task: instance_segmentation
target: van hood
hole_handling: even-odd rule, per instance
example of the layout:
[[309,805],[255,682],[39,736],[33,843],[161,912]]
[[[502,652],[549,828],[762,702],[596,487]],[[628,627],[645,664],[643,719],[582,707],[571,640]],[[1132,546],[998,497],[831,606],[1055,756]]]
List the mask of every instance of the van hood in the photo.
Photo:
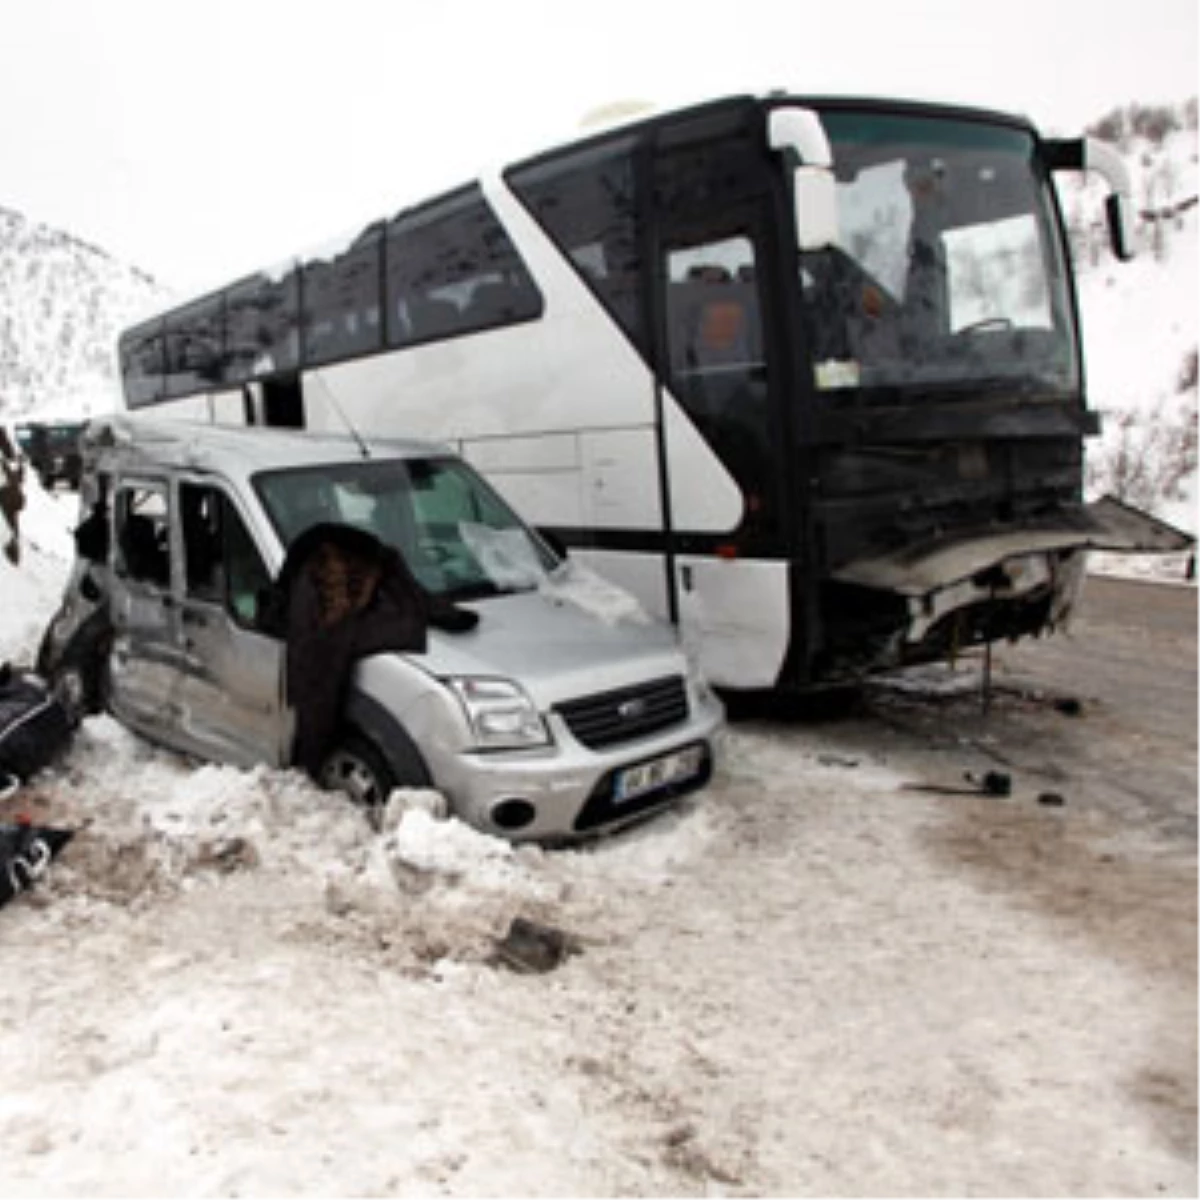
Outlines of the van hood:
[[605,620],[566,598],[536,590],[463,604],[479,615],[479,624],[465,633],[449,633],[430,628],[427,653],[414,659],[433,675],[499,677],[518,682],[541,707],[576,696],[598,693],[654,678],[686,674],[686,658],[672,629],[644,618],[628,617]]

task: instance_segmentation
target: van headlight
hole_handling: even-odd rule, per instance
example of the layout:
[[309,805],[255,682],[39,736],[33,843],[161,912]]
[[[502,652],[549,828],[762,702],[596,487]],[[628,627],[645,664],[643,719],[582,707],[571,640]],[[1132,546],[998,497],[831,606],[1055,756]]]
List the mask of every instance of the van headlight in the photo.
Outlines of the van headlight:
[[485,749],[521,748],[549,744],[549,735],[534,703],[516,683],[501,679],[466,677],[453,677],[446,681],[461,703],[479,747]]
[[685,649],[686,673],[694,695],[699,703],[705,706],[719,702],[699,664],[699,655],[691,649]]

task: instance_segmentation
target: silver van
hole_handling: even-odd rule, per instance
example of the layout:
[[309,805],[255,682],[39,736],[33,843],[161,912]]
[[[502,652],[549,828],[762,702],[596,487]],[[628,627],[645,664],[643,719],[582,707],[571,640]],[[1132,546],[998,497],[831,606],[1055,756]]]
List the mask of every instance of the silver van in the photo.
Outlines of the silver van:
[[[445,447],[115,416],[92,422],[84,435],[78,557],[61,607],[46,633],[37,665],[75,712],[108,710],[139,735],[202,759],[242,765],[296,766],[304,705],[322,701],[336,722],[311,773],[372,809],[395,787],[433,787],[443,793],[454,813],[477,828],[513,839],[570,840],[619,827],[703,786],[711,776],[724,711],[665,626],[622,611],[615,592],[562,559],[463,461]],[[351,646],[344,682],[326,664],[321,620],[316,621],[302,685],[290,678],[303,640],[279,613],[279,588],[293,551],[315,533],[348,527],[395,556],[421,611],[415,650],[360,639]],[[370,592],[370,571],[341,569],[343,591]]]

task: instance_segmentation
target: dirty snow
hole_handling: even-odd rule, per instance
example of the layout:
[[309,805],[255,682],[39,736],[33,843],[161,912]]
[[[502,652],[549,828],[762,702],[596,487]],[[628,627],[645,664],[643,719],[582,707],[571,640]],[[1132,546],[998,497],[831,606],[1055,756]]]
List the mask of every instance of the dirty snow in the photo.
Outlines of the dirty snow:
[[[25,812],[79,830],[41,885],[0,911],[0,969],[7,982],[0,1018],[0,1195],[787,1195],[1195,1194],[1195,1147],[1164,1138],[1133,1085],[1162,1089],[1189,1050],[1151,978],[934,847],[948,835],[945,799],[904,790],[907,764],[886,747],[848,754],[816,726],[734,726],[717,781],[701,798],[642,828],[585,849],[553,852],[509,845],[438,817],[436,793],[402,794],[374,834],[351,808],[294,773],[200,765],[154,748],[103,716],[85,722],[67,759],[23,793]],[[27,552],[19,572],[0,559],[0,658],[28,659],[64,573],[75,500],[33,491],[26,515]],[[494,947],[518,914],[570,932],[581,950],[550,975],[518,975],[496,964]],[[1052,841],[1077,834],[1056,812],[1035,810],[1024,818]]]

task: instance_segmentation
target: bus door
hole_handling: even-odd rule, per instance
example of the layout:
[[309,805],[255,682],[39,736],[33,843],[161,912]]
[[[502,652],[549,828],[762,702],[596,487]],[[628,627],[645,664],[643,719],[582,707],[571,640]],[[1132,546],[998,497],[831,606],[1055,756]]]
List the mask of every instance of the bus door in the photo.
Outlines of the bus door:
[[669,205],[658,213],[657,284],[662,298],[658,373],[663,405],[677,404],[710,453],[717,458],[742,493],[742,519],[731,528],[702,528],[680,502],[679,476],[688,470],[695,443],[672,433],[672,421],[663,420],[667,489],[671,499],[669,542],[676,614],[686,639],[697,647],[703,667],[714,681],[735,688],[771,687],[778,681],[790,638],[788,556],[783,411],[789,369],[774,330],[777,319],[772,307],[778,258],[770,197],[765,193],[722,197],[721,188],[766,179],[766,150],[763,163],[741,161],[754,151],[750,138],[743,138],[724,147],[718,143],[659,166],[660,182],[666,170],[671,187],[657,189]]

